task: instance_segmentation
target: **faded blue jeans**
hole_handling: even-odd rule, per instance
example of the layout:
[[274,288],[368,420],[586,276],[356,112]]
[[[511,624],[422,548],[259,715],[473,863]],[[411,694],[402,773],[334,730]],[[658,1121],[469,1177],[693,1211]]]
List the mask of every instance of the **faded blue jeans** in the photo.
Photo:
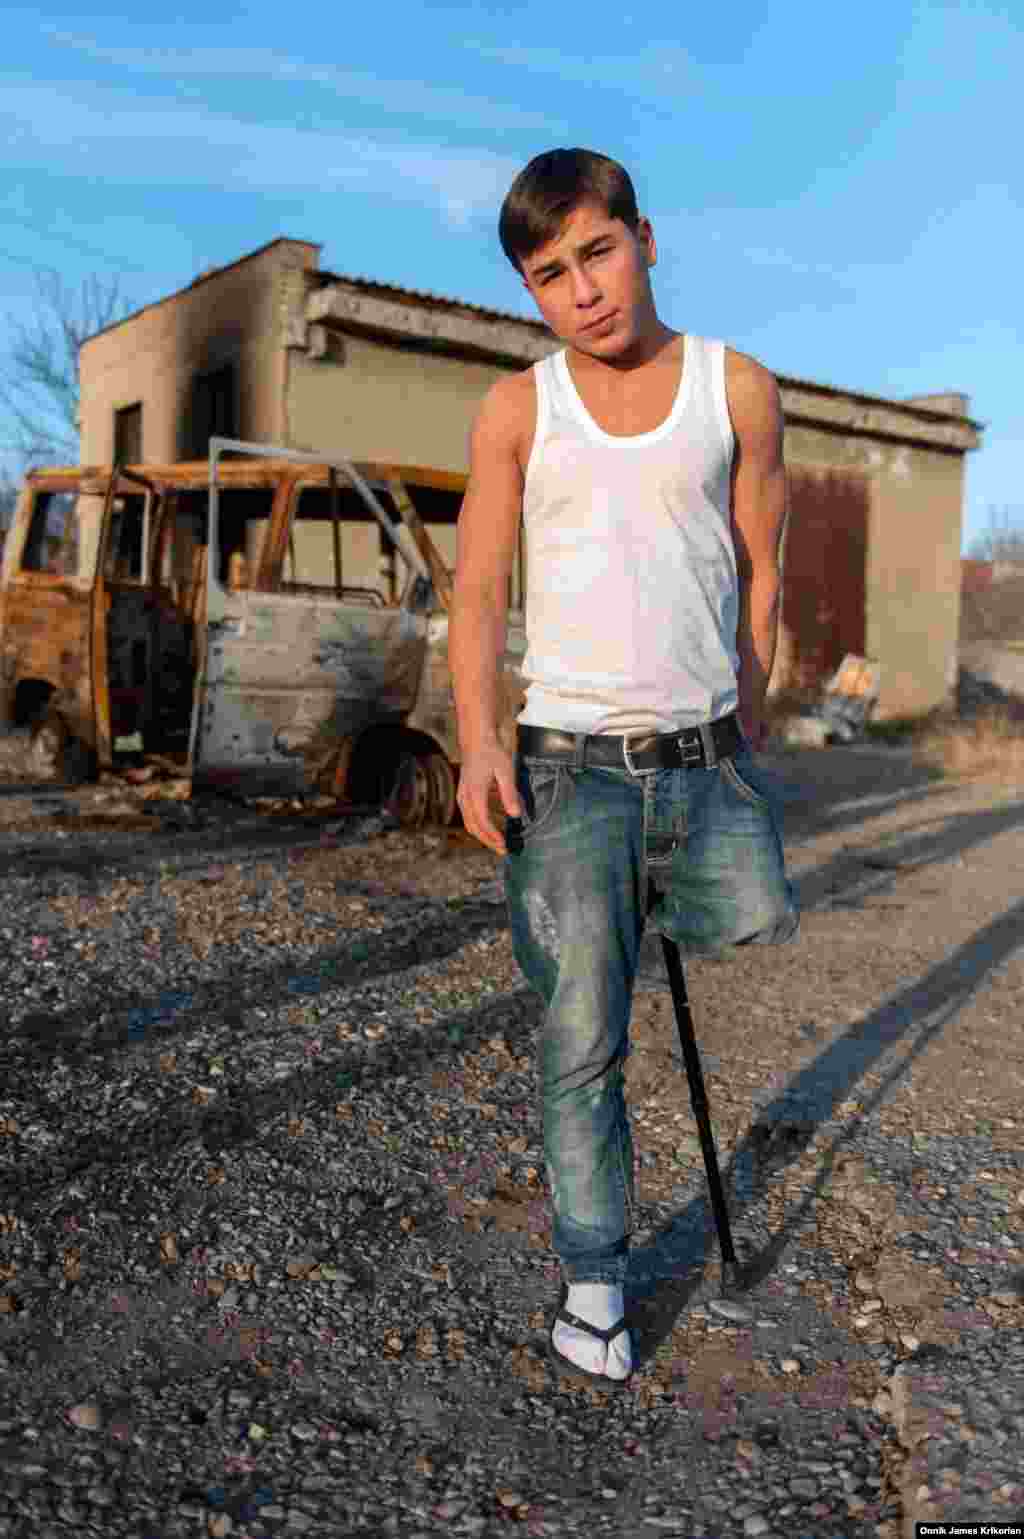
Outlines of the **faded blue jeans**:
[[[679,943],[682,956],[724,954],[734,945],[783,943],[797,933],[799,921],[785,869],[771,786],[748,751],[708,769],[576,768],[564,761],[516,755],[516,784],[525,815],[507,820],[504,874],[514,953],[524,976],[547,1005],[539,1043],[539,1078],[546,1173],[553,1211],[553,1243],[566,1282],[624,1283],[635,1210],[634,1155],[623,1092],[634,979],[645,925]],[[657,891],[648,914],[649,881]]]

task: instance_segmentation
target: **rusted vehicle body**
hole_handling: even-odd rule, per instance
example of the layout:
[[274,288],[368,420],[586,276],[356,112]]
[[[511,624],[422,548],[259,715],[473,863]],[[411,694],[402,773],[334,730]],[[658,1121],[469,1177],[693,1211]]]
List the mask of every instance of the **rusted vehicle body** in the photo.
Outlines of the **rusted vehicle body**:
[[[213,438],[208,463],[40,470],[27,477],[5,546],[0,577],[0,715],[10,724],[32,726],[34,766],[39,773],[75,780],[157,755],[199,786],[222,786],[250,795],[331,794],[365,804],[386,802],[406,824],[453,820],[459,755],[446,646],[451,579],[422,520],[445,502],[449,521],[464,491],[465,476],[421,467],[361,464],[269,446]],[[505,717],[501,733],[511,747],[523,693],[519,668],[526,647],[522,612],[509,610],[503,680]]]

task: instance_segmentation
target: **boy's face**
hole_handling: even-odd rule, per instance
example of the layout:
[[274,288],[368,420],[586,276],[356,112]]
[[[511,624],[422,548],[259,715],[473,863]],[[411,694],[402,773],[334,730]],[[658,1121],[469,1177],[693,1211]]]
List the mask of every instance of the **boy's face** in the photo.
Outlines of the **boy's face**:
[[649,221],[642,217],[635,232],[593,203],[584,203],[574,210],[557,236],[522,261],[524,283],[553,333],[573,348],[596,358],[610,360],[627,351],[656,321],[648,271],[657,258],[654,237]]

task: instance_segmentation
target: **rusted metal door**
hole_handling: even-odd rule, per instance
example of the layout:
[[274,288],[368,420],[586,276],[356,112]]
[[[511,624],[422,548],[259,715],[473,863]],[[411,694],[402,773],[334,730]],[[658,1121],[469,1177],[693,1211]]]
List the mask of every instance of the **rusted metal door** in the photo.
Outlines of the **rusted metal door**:
[[[205,656],[197,683],[191,749],[193,776],[197,782],[227,783],[250,791],[308,790],[320,768],[345,740],[372,723],[401,721],[415,702],[426,646],[429,569],[408,528],[393,521],[357,470],[342,458],[211,438]],[[338,593],[335,581],[302,583],[301,558],[294,555],[293,522],[300,471],[280,485],[265,538],[279,551],[272,561],[240,550],[226,552],[219,529],[217,464],[224,449],[302,464],[316,463],[333,467],[340,481],[357,492],[400,549],[413,575],[399,606],[389,606],[368,591]],[[280,581],[281,562],[292,548],[292,582]]]
[[836,670],[847,653],[862,655],[865,649],[865,589],[869,484],[867,476],[852,470],[816,470],[800,468],[789,470],[789,515],[784,545],[782,616],[790,655],[788,684],[801,690],[817,685]]
[[92,614],[92,673],[96,750],[101,765],[109,765],[117,753],[143,750],[156,673],[152,612],[151,529],[159,511],[159,495],[153,481],[136,471],[115,466],[107,489],[97,555]]

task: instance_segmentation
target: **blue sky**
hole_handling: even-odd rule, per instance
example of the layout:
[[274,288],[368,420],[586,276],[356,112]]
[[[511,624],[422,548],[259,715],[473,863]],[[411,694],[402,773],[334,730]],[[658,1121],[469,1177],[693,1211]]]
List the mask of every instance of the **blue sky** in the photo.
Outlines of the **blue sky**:
[[619,158],[630,169],[661,246],[654,284],[662,318],[675,328],[720,336],[782,373],[894,398],[956,388],[986,427],[983,448],[968,458],[965,542],[984,524],[990,506],[1024,511],[1024,358],[1020,273],[1024,240],[1020,131],[1024,14],[1016,0],[863,0],[859,7],[639,4],[612,13],[592,2],[425,5],[398,0],[376,9],[308,3],[296,14],[277,4],[203,6],[184,0],[172,21],[69,5],[5,11],[0,87],[0,317],[32,312],[34,265],[49,265],[73,285],[91,273],[119,274],[124,296],[142,306],[281,234],[323,243],[322,267],[528,314],[531,304],[496,242],[497,210],[513,176],[533,154],[556,145],[587,145]]

